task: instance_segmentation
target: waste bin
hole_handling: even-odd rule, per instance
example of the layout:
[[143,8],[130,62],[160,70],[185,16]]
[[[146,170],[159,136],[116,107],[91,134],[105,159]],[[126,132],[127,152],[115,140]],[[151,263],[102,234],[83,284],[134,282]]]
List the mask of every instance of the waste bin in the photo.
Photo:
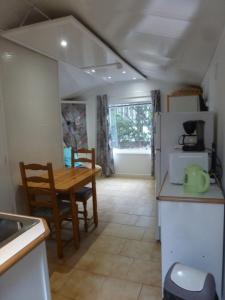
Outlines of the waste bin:
[[218,300],[217,296],[216,291],[215,281],[213,275],[189,267],[179,263],[175,263],[169,270],[166,276],[164,284],[164,300]]

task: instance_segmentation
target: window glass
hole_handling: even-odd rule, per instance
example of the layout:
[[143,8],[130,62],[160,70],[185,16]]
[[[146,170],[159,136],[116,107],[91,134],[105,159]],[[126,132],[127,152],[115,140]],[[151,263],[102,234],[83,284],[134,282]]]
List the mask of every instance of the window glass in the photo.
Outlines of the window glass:
[[134,103],[130,104],[113,106],[110,106],[109,111],[109,118],[112,147],[115,149],[129,149],[133,152],[141,150],[150,150],[151,146],[152,122],[152,108],[151,103],[133,104]]

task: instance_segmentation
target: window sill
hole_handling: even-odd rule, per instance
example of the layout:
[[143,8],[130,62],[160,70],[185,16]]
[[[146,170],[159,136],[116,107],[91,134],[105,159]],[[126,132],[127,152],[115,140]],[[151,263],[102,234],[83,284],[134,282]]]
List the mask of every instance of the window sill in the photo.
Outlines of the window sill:
[[113,154],[116,155],[125,155],[123,154],[128,155],[151,155],[151,151],[149,150],[139,149],[141,150],[135,149],[113,149]]

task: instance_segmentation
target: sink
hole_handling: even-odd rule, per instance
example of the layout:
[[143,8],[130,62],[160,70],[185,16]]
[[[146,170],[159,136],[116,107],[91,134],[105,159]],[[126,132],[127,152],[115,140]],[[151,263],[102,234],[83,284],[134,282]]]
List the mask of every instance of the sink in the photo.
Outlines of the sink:
[[17,216],[13,216],[0,213],[0,248],[2,247],[23,233],[38,223],[39,223],[39,220]]

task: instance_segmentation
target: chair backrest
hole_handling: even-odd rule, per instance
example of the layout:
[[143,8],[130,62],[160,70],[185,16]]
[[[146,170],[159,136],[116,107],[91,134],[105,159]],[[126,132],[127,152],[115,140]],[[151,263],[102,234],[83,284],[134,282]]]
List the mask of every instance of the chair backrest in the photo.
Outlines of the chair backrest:
[[[20,170],[22,179],[22,183],[25,190],[29,206],[32,207],[57,207],[56,200],[56,195],[54,178],[53,173],[52,163],[47,163],[46,165],[36,164],[26,164],[26,165],[22,162],[20,162]],[[44,194],[48,194],[51,201],[48,201],[39,199],[39,200],[35,199],[35,195],[39,195]],[[29,172],[33,174],[31,176],[27,174]],[[44,172],[45,170],[46,174],[39,174]],[[37,173],[34,176],[33,173]]]
[[[95,169],[95,150],[94,148],[90,149],[80,148],[82,149],[74,150],[72,146],[71,151],[71,166],[74,167],[76,162],[79,163],[86,162],[91,164],[91,168],[94,169]],[[79,154],[83,154],[82,156],[79,156]],[[85,158],[83,155],[86,155]],[[76,158],[75,156],[76,154]]]

